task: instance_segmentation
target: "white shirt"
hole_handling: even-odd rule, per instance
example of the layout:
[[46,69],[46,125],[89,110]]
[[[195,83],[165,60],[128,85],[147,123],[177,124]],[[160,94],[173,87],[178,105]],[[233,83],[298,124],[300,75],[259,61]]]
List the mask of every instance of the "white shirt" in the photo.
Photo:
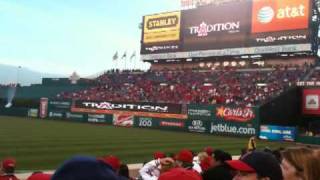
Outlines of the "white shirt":
[[160,175],[160,171],[161,167],[160,163],[160,159],[156,159],[158,160],[153,160],[145,164],[139,171],[139,173],[143,180],[158,180],[158,179]]

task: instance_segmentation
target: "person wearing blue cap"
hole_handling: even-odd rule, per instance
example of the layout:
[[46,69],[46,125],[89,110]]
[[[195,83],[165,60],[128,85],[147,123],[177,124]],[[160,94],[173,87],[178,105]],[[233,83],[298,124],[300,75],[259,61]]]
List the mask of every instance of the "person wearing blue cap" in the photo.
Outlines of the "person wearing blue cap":
[[53,175],[51,179],[52,180],[119,180],[118,176],[116,175],[111,166],[107,164],[92,157],[78,156],[76,156],[64,162],[56,171]]

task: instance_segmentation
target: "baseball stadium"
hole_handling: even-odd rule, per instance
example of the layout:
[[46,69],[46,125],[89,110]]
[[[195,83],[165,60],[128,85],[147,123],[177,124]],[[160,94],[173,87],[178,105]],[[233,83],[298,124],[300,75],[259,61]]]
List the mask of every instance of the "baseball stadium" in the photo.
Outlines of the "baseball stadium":
[[[320,180],[320,61],[318,50],[319,46],[320,0],[181,0],[181,8],[174,11],[156,12],[144,15],[139,23],[140,39],[140,53],[132,54],[130,59],[139,57],[139,61],[150,65],[148,69],[140,69],[132,64],[120,69],[115,66],[96,73],[94,77],[81,77],[75,72],[68,77],[43,77],[41,83],[24,85],[16,81],[0,84],[0,180],[114,180],[118,179],[157,180],[173,179],[178,180],[241,180],[261,179],[278,180],[293,180],[297,179]],[[117,52],[108,61],[117,62],[129,60],[126,53],[122,55]]]

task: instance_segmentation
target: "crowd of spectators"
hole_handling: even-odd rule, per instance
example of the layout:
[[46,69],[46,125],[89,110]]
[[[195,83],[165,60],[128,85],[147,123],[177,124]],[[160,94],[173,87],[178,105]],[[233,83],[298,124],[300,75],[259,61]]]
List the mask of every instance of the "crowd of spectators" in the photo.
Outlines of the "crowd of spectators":
[[201,104],[225,104],[251,106],[259,104],[282,92],[287,88],[293,85],[303,77],[308,71],[308,66],[296,66],[292,67],[278,67],[262,69],[235,69],[231,68],[220,70],[210,70],[206,71],[192,70],[178,70],[174,71],[170,70],[139,72],[118,72],[120,71],[107,72],[95,79],[99,85],[87,89],[75,92],[62,92],[57,95],[58,99],[102,100],[112,101],[137,102],[177,103],[182,104],[196,103]]
[[309,76],[308,81],[320,81],[320,69],[315,69],[311,75]]
[[[127,165],[122,163],[118,157],[109,155],[104,157],[96,157],[76,156],[67,160],[52,174],[48,174],[40,172],[33,173],[27,180],[134,180],[193,180],[257,180],[261,179],[270,180],[296,180],[300,179],[307,180],[319,180],[320,176],[320,148],[304,147],[296,147],[282,148],[275,150],[267,148],[261,151],[254,149],[248,149],[238,158],[234,159],[228,152],[210,147],[206,147],[202,152],[194,153],[187,149],[183,149],[177,153],[169,156],[162,152],[158,151],[154,153],[153,159],[143,165],[139,172],[137,177],[130,177],[130,173]],[[11,158],[2,160],[0,175],[0,180],[20,180],[15,176],[16,161]]]
[[0,84],[0,88],[12,87],[16,87],[18,85],[15,83],[10,83],[8,84]]

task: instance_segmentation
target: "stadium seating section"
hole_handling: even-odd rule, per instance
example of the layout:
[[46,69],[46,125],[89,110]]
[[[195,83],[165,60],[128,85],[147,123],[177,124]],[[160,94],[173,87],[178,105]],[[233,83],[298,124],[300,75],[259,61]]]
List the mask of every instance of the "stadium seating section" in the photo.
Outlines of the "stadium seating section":
[[319,79],[320,75],[319,71],[309,66],[292,66],[288,67],[280,66],[260,69],[234,69],[230,68],[221,70],[182,70],[174,71],[168,70],[140,72],[108,72],[96,78],[99,85],[82,90],[71,92],[62,92],[55,96],[59,99],[103,100],[114,101],[137,102],[179,103],[182,104],[194,103],[203,104],[215,104],[242,105],[249,106],[258,105],[273,97],[278,95],[288,88],[294,86],[297,81],[305,80],[305,78],[315,78]]

